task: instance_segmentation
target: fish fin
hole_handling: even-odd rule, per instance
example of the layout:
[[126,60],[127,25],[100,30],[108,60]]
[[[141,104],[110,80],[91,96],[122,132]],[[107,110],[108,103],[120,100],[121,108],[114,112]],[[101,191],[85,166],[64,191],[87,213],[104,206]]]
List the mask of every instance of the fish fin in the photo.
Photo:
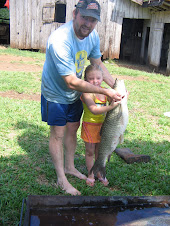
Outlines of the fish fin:
[[90,171],[90,175],[92,173],[94,173],[95,177],[96,176],[98,172],[99,172],[104,179],[106,176],[105,166],[101,166],[98,162],[97,159]]
[[124,135],[122,133],[119,138],[119,143],[122,144],[124,140]]
[[118,79],[116,77],[115,82],[113,86],[113,90],[114,89],[117,87],[117,83]]
[[111,153],[108,157],[108,163],[110,161],[111,155]]

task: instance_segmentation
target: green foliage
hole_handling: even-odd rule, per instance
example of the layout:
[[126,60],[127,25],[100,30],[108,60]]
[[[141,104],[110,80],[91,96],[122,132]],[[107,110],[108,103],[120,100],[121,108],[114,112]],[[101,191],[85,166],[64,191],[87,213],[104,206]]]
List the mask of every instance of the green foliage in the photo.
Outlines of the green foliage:
[[9,12],[8,8],[0,8],[0,23],[8,23],[9,25],[10,21]]
[[[147,163],[141,163],[127,164],[119,157],[114,152],[106,167],[107,178],[109,181],[109,186],[105,187],[97,180],[93,188],[87,186],[85,181],[81,180],[70,175],[67,175],[69,182],[85,196],[136,196],[169,195],[169,182],[168,178],[170,170],[169,155],[170,146],[169,141],[170,129],[169,117],[164,116],[164,113],[170,110],[169,78],[160,74],[150,73],[124,68],[111,63],[106,65],[108,69],[115,77],[119,75],[124,76],[127,89],[130,93],[128,102],[129,112],[129,121],[125,135],[124,143],[120,147],[128,147],[136,154],[145,154],[151,156],[151,161]],[[49,127],[41,121],[40,108],[40,103],[35,101],[11,99],[6,97],[0,97],[0,123],[1,125],[0,136],[0,220],[5,225],[18,225],[20,218],[20,213],[23,199],[30,195],[67,195],[61,189],[56,186],[57,178],[48,149],[49,133]],[[0,71],[0,91],[13,91],[30,94],[35,93],[40,94],[40,83],[41,77],[40,73],[10,72]],[[85,164],[85,149],[84,144],[80,137],[80,132],[81,128],[78,129],[78,141],[75,158],[75,167],[87,176],[87,170]],[[33,56],[40,59],[44,58],[44,54],[8,49],[2,53]]]

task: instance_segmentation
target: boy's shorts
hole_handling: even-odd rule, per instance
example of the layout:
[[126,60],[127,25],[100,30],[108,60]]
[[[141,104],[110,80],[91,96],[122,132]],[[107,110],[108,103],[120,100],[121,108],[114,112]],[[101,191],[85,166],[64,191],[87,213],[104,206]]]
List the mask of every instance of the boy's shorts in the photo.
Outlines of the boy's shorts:
[[41,97],[41,111],[42,121],[47,122],[48,125],[53,126],[65,126],[67,122],[76,122],[80,121],[81,116],[83,111],[83,108],[82,103],[80,99],[74,103],[72,104],[62,104],[51,102],[46,100],[42,94]]
[[83,122],[82,125],[81,133],[81,137],[85,142],[92,143],[100,143],[101,139],[100,132],[102,124],[103,123],[93,123]]

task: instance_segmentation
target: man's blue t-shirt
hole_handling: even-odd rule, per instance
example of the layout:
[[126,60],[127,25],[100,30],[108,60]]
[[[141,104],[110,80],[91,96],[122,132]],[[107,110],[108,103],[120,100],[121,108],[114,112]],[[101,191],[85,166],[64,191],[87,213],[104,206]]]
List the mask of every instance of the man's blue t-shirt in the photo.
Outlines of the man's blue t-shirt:
[[82,40],[78,39],[74,32],[73,25],[73,20],[60,27],[51,34],[48,40],[46,50],[46,58],[43,69],[41,90],[43,95],[49,101],[64,104],[71,104],[78,100],[81,94],[80,92],[73,90],[69,89],[61,76],[65,76],[76,73],[77,77],[81,78],[87,58],[93,58],[97,59],[101,57],[100,48],[100,42],[98,34],[94,29],[90,34],[90,35]]

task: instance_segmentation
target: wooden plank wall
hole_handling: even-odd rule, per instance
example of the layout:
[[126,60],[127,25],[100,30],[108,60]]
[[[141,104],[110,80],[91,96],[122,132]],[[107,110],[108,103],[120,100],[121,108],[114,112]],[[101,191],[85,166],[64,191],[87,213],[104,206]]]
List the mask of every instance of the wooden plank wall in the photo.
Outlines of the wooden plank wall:
[[[143,8],[139,5],[135,3],[130,0],[98,0],[101,6],[101,22],[97,23],[96,29],[99,33],[101,44],[101,50],[104,59],[109,58],[113,59],[115,58],[119,58],[121,38],[123,20],[124,18],[137,19],[147,19],[151,21],[150,38],[148,50],[148,55],[149,63],[154,66],[158,67],[159,65],[161,50],[161,42],[163,34],[163,29],[164,23],[170,23],[170,15],[169,11],[156,12],[152,12],[147,8]],[[10,0],[10,44],[12,48],[29,49],[40,49],[45,52],[46,44],[47,40],[50,34],[57,28],[62,25],[62,23],[52,22],[45,23],[42,18],[43,14],[42,10],[45,5],[53,5],[57,2],[66,4],[66,23],[72,19],[72,13],[78,0]],[[170,70],[170,60],[168,57],[168,70]]]
[[43,23],[42,18],[42,8],[47,4],[54,4],[56,0],[18,0],[14,0],[10,2],[10,44],[12,48],[29,49],[45,49],[48,36],[52,33],[51,32],[61,25],[60,23]]
[[119,59],[120,48],[121,38],[122,28],[123,18],[138,19],[150,19],[151,17],[149,9],[143,8],[139,5],[129,0],[111,0],[105,1],[99,0],[99,2],[102,7],[101,14],[101,18],[102,22],[97,24],[97,30],[99,34],[101,42],[101,52],[103,53],[103,57],[104,59],[109,58],[113,59],[115,58]]
[[[44,5],[51,4],[55,4],[56,0],[14,0],[10,2],[10,21],[11,25],[10,38],[10,43],[11,47],[15,48],[26,49],[40,49],[45,50],[47,40],[50,33],[60,26],[61,26],[61,23],[51,22],[53,23],[43,23],[42,18],[42,9]],[[134,3],[129,0],[98,0],[101,6],[101,14],[102,22],[98,24],[96,28],[99,34],[101,42],[101,51],[105,53],[106,57],[112,56],[111,58],[117,57],[119,54],[119,46],[120,42],[121,32],[123,17],[128,18],[148,18],[149,16],[147,9],[144,9],[137,4]],[[66,22],[72,19],[72,12],[75,7],[74,7],[78,0],[59,0],[58,2],[62,3],[66,3]]]
[[73,19],[73,11],[75,8],[76,3],[77,5],[78,0],[70,0],[72,1],[67,0],[66,3],[66,20],[67,22]]
[[[152,13],[151,24],[150,37],[148,50],[148,54],[149,64],[157,68],[159,67],[161,54],[162,43],[164,28],[164,23],[170,23],[170,14],[167,10],[167,12],[163,12],[163,11],[161,12],[154,12]],[[169,63],[169,58],[168,61]]]

